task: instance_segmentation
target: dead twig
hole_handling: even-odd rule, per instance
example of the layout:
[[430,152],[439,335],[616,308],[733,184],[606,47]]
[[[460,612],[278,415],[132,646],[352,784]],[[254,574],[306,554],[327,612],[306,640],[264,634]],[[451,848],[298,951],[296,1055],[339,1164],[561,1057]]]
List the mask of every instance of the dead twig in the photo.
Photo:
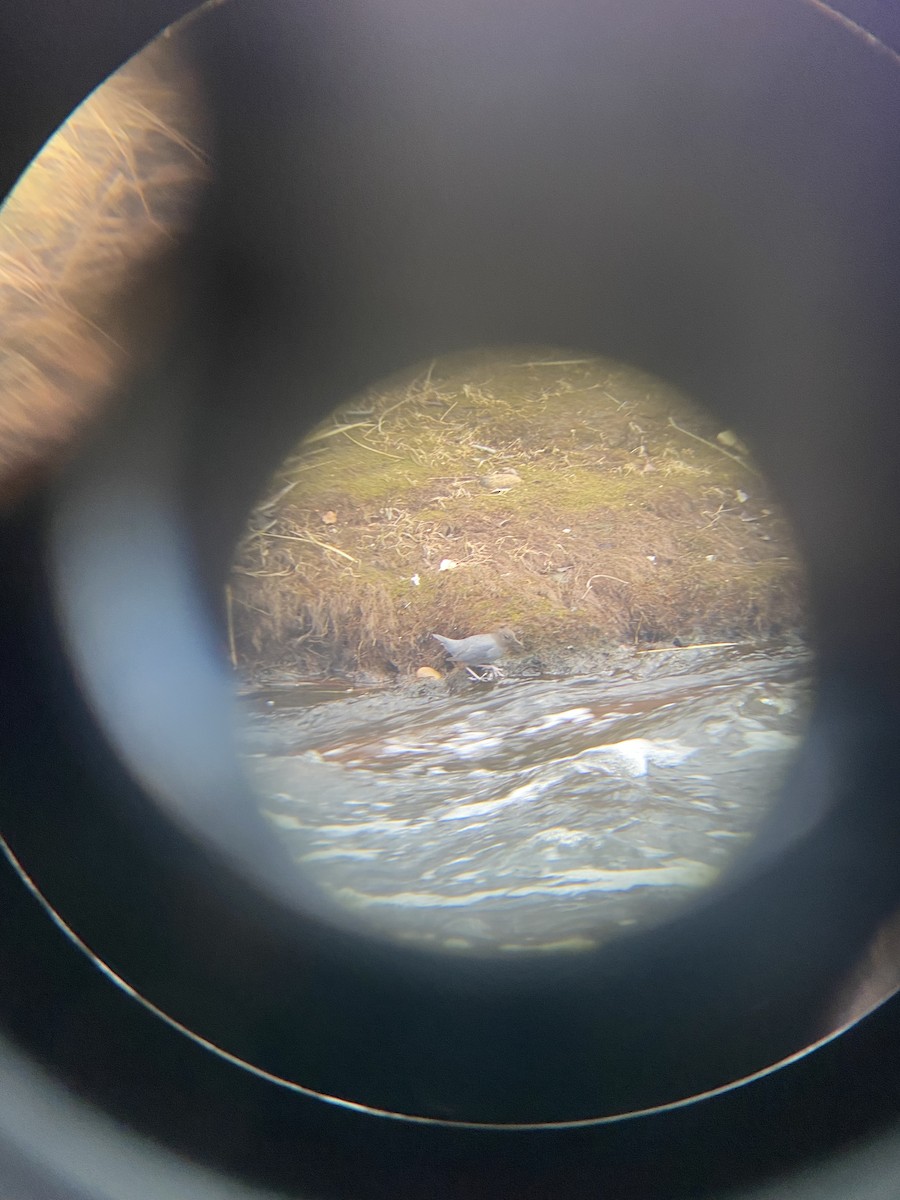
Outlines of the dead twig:
[[678,425],[670,415],[668,421],[669,425],[689,437],[699,442],[730,459],[752,474],[759,476],[760,472],[742,458],[726,450],[722,447]]
[[345,435],[351,442],[359,447],[374,453],[399,461],[403,461],[403,457],[367,445],[354,438],[345,430]]
[[304,440],[304,445],[310,444],[318,441],[326,439],[341,433],[346,433],[347,430],[357,428],[374,428],[373,422],[356,422],[332,427],[324,430],[320,430],[307,436]]
[[579,359],[557,360],[542,360],[513,364],[516,367],[562,366],[571,365],[582,365],[592,363],[596,361],[594,358],[577,358]]
[[250,530],[242,540],[239,546],[242,550],[247,548],[253,540],[266,534],[277,524],[277,518],[272,518],[268,523],[260,528],[254,530]]
[[[236,564],[232,569],[233,573],[240,574],[253,578],[286,578],[297,573],[293,568],[280,571],[273,571],[253,570]],[[244,603],[239,597],[237,602]]]
[[591,576],[588,580],[581,599],[587,598],[592,589],[592,584],[595,579],[600,578],[608,579],[622,584],[626,586],[634,586],[628,582],[615,576],[598,573]]
[[384,419],[388,414],[411,400],[420,398],[431,385],[432,373],[437,361],[433,359],[422,380],[422,385],[417,387],[418,379],[408,386],[406,391],[400,400],[387,408],[380,414],[377,424],[377,431],[381,433]]
[[231,585],[227,584],[225,588],[227,631],[230,657],[233,668],[237,668],[237,656],[235,640],[233,613],[233,593]]
[[289,483],[268,499],[258,506],[258,511],[263,512],[268,511],[287,495],[300,481],[296,479]]
[[287,540],[315,545],[320,548],[331,551],[351,562],[359,564],[360,560],[339,548],[315,538],[308,530],[304,530],[304,535],[292,535],[267,532],[259,536],[269,539]]

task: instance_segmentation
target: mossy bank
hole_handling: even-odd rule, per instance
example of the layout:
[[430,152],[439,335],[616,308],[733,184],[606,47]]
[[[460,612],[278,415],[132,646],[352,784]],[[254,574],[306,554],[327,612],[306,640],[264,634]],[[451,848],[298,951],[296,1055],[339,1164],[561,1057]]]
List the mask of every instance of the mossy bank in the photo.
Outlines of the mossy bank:
[[389,381],[348,402],[287,458],[251,519],[237,551],[228,596],[233,656],[244,672],[289,665],[300,674],[405,675],[422,665],[442,666],[443,655],[431,632],[460,636],[505,625],[515,628],[532,656],[593,656],[605,647],[672,641],[749,640],[802,633],[804,622],[804,575],[786,522],[740,440],[657,378],[609,360],[522,349],[451,356]]

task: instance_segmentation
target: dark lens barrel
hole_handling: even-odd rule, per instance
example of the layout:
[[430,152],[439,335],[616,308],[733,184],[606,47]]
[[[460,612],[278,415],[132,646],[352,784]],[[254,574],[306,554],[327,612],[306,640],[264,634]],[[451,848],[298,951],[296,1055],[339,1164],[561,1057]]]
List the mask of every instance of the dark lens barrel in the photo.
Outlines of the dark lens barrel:
[[[411,5],[392,0],[340,6],[267,1],[213,5],[176,33],[208,106],[215,177],[175,271],[183,314],[161,354],[135,374],[65,466],[4,512],[0,545],[0,830],[4,837],[0,1003],[7,1079],[0,1159],[12,1195],[227,1195],[231,1185],[331,1196],[698,1196],[783,1179],[885,1125],[895,1082],[896,1000],[835,1042],[769,1075],[766,1071],[816,1039],[829,1002],[883,920],[900,908],[897,733],[900,704],[897,452],[900,442],[897,356],[900,27],[809,3]],[[241,523],[284,448],[341,401],[390,371],[459,347],[537,342],[573,345],[635,363],[677,383],[747,436],[790,515],[811,575],[819,691],[808,740],[756,850],[708,901],[620,947],[565,962],[450,960],[387,945],[319,918],[249,806],[232,741],[218,599]],[[154,2],[126,15],[105,3],[38,21],[18,3],[6,17],[3,179],[10,186],[41,141],[85,93],[179,10]],[[895,1147],[884,1139],[858,1170],[874,1182]],[[839,1162],[810,1187],[841,1187]],[[35,1139],[42,1112],[59,1137]]]

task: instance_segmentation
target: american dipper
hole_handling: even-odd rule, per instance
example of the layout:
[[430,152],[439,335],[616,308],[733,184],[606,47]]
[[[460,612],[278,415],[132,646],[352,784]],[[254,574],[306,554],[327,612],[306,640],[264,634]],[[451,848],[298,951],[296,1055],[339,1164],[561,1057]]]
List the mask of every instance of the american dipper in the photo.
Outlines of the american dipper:
[[512,630],[505,628],[494,632],[474,635],[460,639],[454,639],[435,634],[431,635],[442,644],[453,661],[466,666],[467,671],[472,678],[483,679],[473,668],[478,667],[488,671],[488,677],[498,677],[502,672],[495,664],[515,647],[522,648],[522,644]]

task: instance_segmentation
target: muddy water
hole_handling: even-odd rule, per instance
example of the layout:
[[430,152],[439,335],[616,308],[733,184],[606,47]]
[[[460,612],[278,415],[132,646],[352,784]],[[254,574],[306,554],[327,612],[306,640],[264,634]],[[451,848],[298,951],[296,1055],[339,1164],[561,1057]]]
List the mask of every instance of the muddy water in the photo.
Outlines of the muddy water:
[[711,882],[750,838],[768,807],[803,733],[810,696],[810,658],[796,649],[650,654],[608,676],[531,680],[507,679],[452,695],[442,686],[362,693],[350,689],[298,687],[243,697],[245,763],[266,815],[278,830],[303,873],[335,904],[393,936],[458,950],[591,946],[658,918]]

